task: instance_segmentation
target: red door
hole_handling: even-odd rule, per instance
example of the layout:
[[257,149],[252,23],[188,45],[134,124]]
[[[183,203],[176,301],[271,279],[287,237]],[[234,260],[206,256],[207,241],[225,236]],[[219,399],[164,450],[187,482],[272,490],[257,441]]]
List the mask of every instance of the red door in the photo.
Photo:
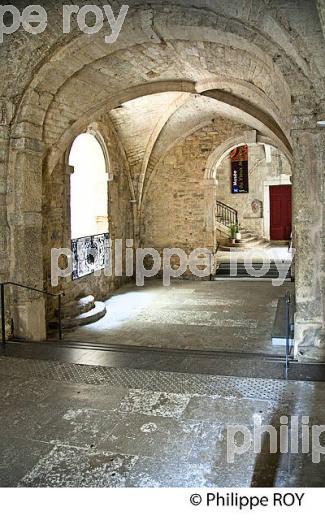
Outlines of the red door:
[[290,185],[283,186],[270,186],[270,238],[275,241],[279,240],[289,240],[290,238],[292,227],[292,190]]

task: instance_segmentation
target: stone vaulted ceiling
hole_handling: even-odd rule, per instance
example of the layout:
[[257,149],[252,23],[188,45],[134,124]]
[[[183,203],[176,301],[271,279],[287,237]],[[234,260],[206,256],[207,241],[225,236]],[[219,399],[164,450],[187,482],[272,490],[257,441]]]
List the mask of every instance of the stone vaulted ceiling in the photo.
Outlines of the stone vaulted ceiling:
[[[50,172],[73,138],[89,124],[108,114],[130,165],[136,195],[139,203],[146,179],[173,143],[217,117],[227,118],[259,131],[290,154],[290,130],[292,126],[292,111],[298,99],[318,107],[324,100],[325,44],[322,29],[324,18],[324,1],[286,0],[236,0],[194,0],[189,7],[186,0],[141,2],[129,1],[129,12],[118,40],[112,45],[105,44],[102,32],[91,37],[75,31],[68,35],[62,35],[60,2],[48,0],[46,6],[51,22],[47,31],[36,38],[29,38],[20,30],[0,50],[5,57],[0,88],[16,108],[13,120],[13,138],[35,136],[44,142],[48,151],[48,163]],[[113,9],[117,12],[122,2],[112,2]]]

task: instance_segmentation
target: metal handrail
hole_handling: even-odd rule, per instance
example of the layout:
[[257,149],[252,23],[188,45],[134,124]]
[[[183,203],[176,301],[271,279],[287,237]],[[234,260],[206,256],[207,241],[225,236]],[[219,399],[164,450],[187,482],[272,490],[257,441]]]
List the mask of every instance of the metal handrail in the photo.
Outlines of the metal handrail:
[[0,294],[1,316],[1,341],[2,345],[6,345],[5,320],[5,286],[13,286],[21,288],[49,296],[54,298],[58,298],[58,322],[59,340],[62,341],[62,296],[64,296],[64,293],[60,293],[56,294],[52,293],[22,284],[14,282],[4,282],[0,284]]
[[223,202],[219,201],[215,201],[217,202],[217,205],[223,206],[228,209],[236,213],[238,213],[237,210],[234,210],[236,209],[228,205]]
[[222,213],[216,217],[228,223],[228,225],[238,225],[238,211],[235,209],[220,201],[216,201],[216,209]]
[[285,363],[286,377],[288,377],[288,373],[290,364],[290,357],[292,349],[290,343],[292,336],[292,326],[290,314],[290,309],[292,302],[291,294],[288,291],[285,296],[285,312],[286,334],[286,358]]

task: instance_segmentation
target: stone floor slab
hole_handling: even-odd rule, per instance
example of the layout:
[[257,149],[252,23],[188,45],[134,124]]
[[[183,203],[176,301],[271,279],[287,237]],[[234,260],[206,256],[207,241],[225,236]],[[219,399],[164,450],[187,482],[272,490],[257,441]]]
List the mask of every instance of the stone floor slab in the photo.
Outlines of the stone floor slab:
[[115,454],[94,450],[86,450],[70,447],[57,446],[47,456],[43,457],[37,465],[19,483],[19,487],[94,487],[98,488],[105,487],[123,487],[127,476],[137,459],[137,457]]
[[100,448],[108,451],[133,455],[153,457],[164,457],[168,459],[174,456],[183,457],[189,453],[195,441],[199,431],[200,423],[192,421],[181,421],[173,418],[135,414],[129,414],[121,416],[112,432],[99,445]]

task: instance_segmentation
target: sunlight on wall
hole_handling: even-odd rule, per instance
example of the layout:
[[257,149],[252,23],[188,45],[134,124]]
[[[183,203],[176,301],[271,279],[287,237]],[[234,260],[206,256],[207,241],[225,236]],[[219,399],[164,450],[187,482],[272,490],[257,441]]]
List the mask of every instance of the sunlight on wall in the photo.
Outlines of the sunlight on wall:
[[78,136],[75,140],[71,149],[69,160],[69,164],[74,167],[74,172],[71,176],[71,238],[76,238],[103,233],[108,231],[108,204],[106,164],[104,154],[100,145],[96,138],[90,134],[86,133]]

